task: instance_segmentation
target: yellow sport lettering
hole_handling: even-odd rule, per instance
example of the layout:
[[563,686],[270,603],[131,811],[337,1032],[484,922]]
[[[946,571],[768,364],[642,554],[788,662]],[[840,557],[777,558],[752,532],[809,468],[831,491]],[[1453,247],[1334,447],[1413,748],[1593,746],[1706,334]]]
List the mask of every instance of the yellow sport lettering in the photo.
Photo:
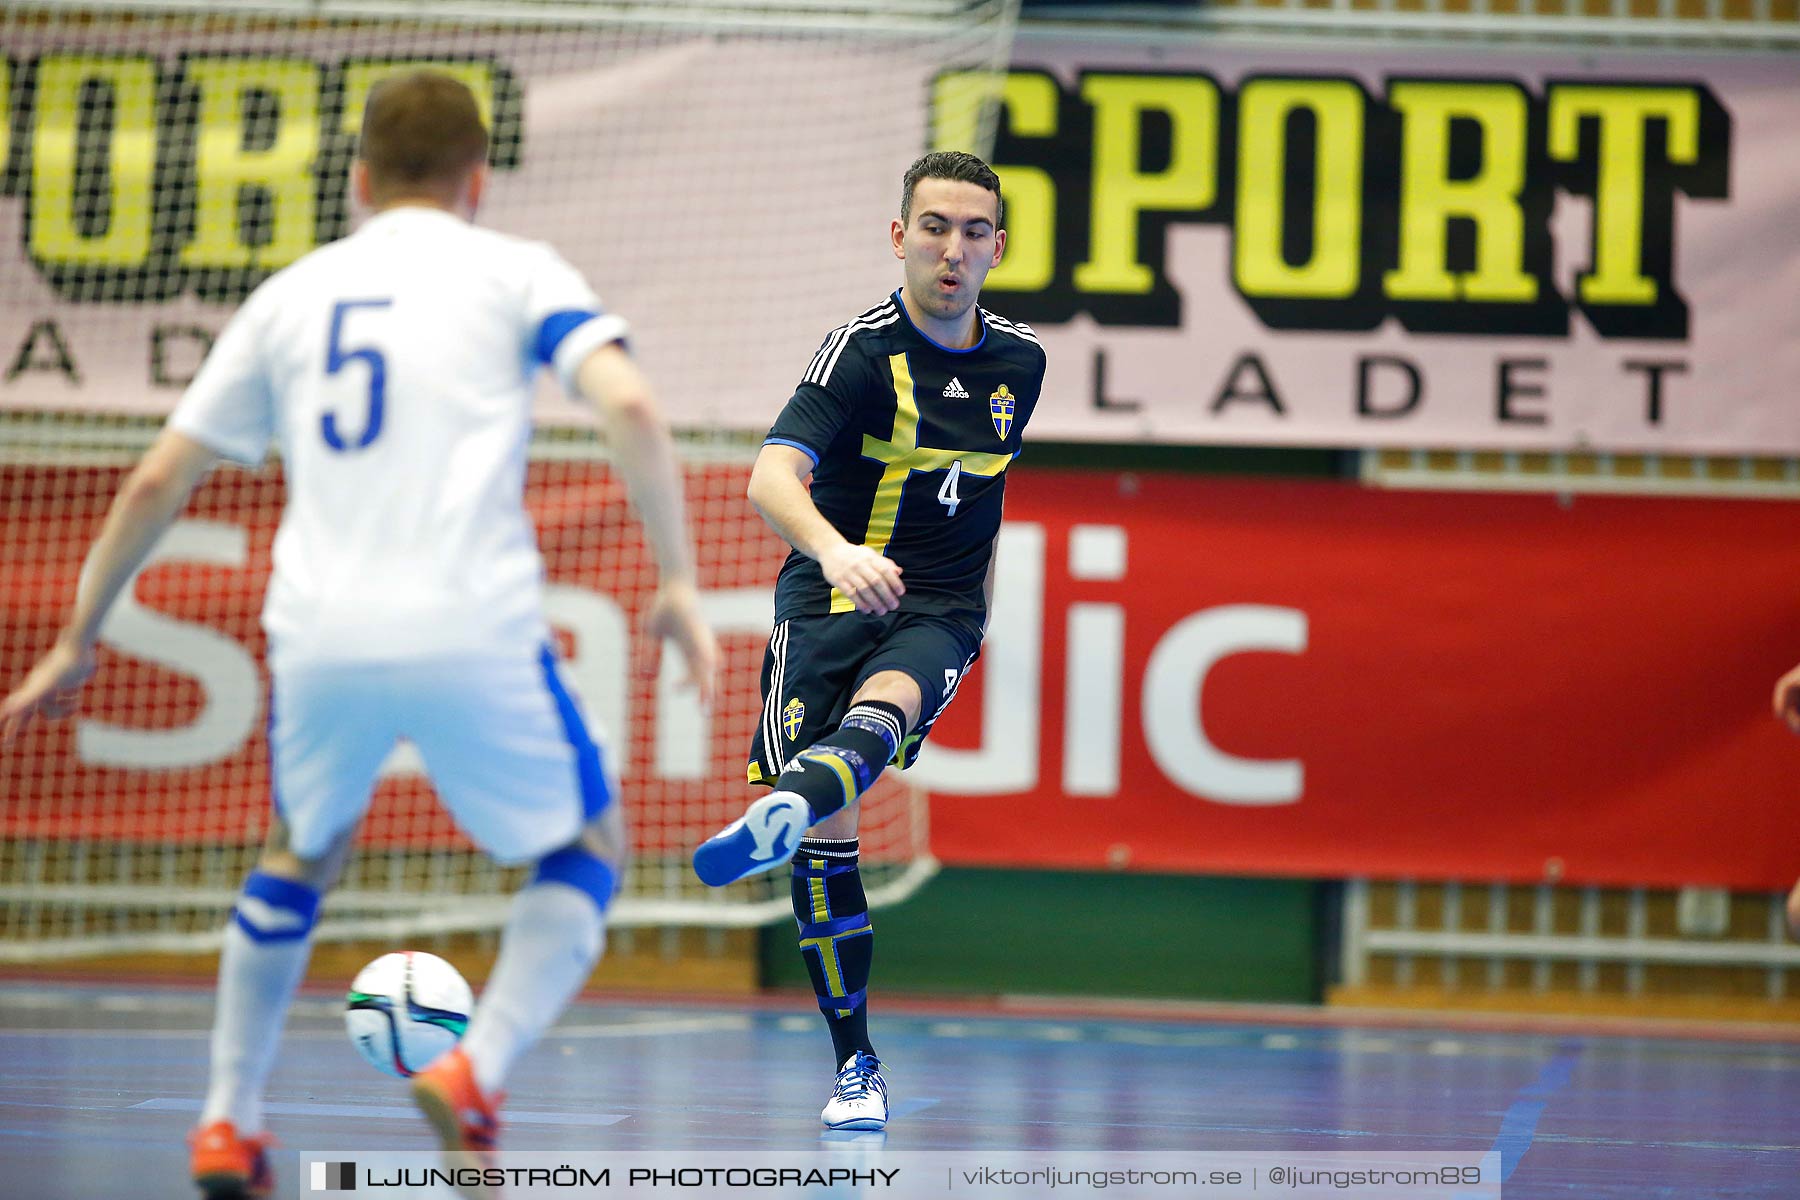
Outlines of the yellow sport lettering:
[[495,130],[495,72],[492,63],[465,60],[398,59],[366,59],[347,63],[344,68],[343,101],[340,131],[353,135],[359,132],[370,91],[383,79],[418,70],[428,69],[446,74],[468,86],[474,94],[481,120],[491,132]]
[[1646,126],[1652,119],[1666,123],[1668,161],[1679,164],[1695,164],[1700,156],[1701,99],[1694,87],[1615,86],[1578,84],[1552,87],[1548,107],[1550,157],[1570,163],[1580,157],[1580,128],[1588,120],[1598,125],[1599,164],[1594,196],[1593,262],[1590,272],[1579,277],[1579,298],[1591,305],[1653,305],[1659,300],[1658,282],[1643,271],[1644,220],[1647,180]]
[[[1073,283],[1080,292],[1142,294],[1153,291],[1158,274],[1140,260],[1139,217],[1147,211],[1175,212],[1204,210],[1213,204],[1217,190],[1219,93],[1217,85],[1205,77],[1095,74],[1084,79],[1080,94],[1093,108],[1092,185],[1088,259],[1074,267]],[[1164,169],[1147,172],[1140,167],[1144,114],[1152,111],[1164,113],[1172,125],[1170,161]]]
[[[1169,227],[1184,222],[1219,225],[1230,239],[1232,285],[1269,329],[1367,331],[1395,318],[1409,331],[1567,337],[1571,309],[1579,309],[1602,338],[1687,337],[1689,315],[1672,260],[1677,197],[1722,199],[1730,194],[1732,118],[1706,85],[1659,81],[1549,82],[1540,93],[1509,79],[1390,78],[1383,96],[1346,77],[1289,75],[1248,78],[1229,90],[1198,68],[1175,74],[1085,69],[1073,83],[1034,68],[1000,77],[947,76],[935,91],[934,144],[972,143],[983,112],[1001,110],[994,165],[1020,199],[1006,262],[989,279],[1016,318],[1059,325],[1085,315],[1102,325],[1182,326],[1184,297],[1169,275]],[[1592,258],[1571,296],[1559,291],[1553,266],[1561,259],[1550,217],[1559,192],[1593,197]]]
[[[195,268],[280,268],[314,248],[316,219],[313,163],[319,152],[320,70],[311,60],[221,57],[190,59],[186,72],[200,93],[200,117],[196,148],[197,193],[194,238],[181,250],[182,265]],[[239,217],[239,194],[246,185],[264,188],[271,198],[269,236],[256,246],[247,239]],[[272,96],[278,108],[273,138],[265,148],[247,149],[246,97],[254,91]]]
[[[186,53],[161,56],[68,52],[47,52],[21,69],[0,57],[0,110],[13,108],[15,83],[24,76],[16,110],[0,112],[0,162],[16,155],[27,164],[25,249],[48,289],[71,303],[124,299],[158,303],[189,292],[215,304],[239,301],[267,275],[347,231],[346,166],[371,88],[383,76],[420,67],[438,68],[470,85],[494,136],[490,163],[505,171],[521,164],[522,93],[516,77],[497,61],[386,58],[339,63],[281,54]],[[30,115],[19,131],[19,109]]]
[[[59,266],[139,267],[147,261],[152,243],[153,186],[157,144],[156,66],[149,57],[52,54],[39,60],[37,75],[32,148],[30,254],[39,264]],[[111,94],[111,129],[106,141],[108,190],[97,212],[77,212],[78,143],[93,114],[85,112],[84,98],[96,84]]]
[[[1520,199],[1526,184],[1529,107],[1524,91],[1515,84],[1448,81],[1405,81],[1391,86],[1387,102],[1402,117],[1399,264],[1383,276],[1384,292],[1392,299],[1408,301],[1531,303],[1539,297],[1539,282],[1525,267],[1525,211]],[[1481,168],[1472,178],[1450,178],[1451,126],[1456,120],[1473,121],[1481,131]],[[1476,230],[1476,262],[1474,271],[1452,273],[1447,262],[1451,218],[1471,220]]]
[[[1343,80],[1256,79],[1245,84],[1239,94],[1238,179],[1233,265],[1235,283],[1246,296],[1300,299],[1344,299],[1356,293],[1361,277],[1364,97],[1357,85]],[[1294,172],[1289,161],[1286,130],[1290,117],[1301,111],[1311,111],[1316,122],[1310,259],[1301,264],[1289,264],[1283,254],[1285,200]]]
[[[939,77],[933,86],[933,149],[966,149],[979,143],[980,122],[988,105],[997,105],[997,117],[1019,136],[1050,137],[1058,132],[1060,93],[1054,78],[1036,73],[949,72]],[[1051,173],[1043,168],[993,163],[1005,202],[1006,249],[1001,263],[990,272],[983,287],[988,291],[1036,291],[1050,285],[1056,273],[1056,187]]]

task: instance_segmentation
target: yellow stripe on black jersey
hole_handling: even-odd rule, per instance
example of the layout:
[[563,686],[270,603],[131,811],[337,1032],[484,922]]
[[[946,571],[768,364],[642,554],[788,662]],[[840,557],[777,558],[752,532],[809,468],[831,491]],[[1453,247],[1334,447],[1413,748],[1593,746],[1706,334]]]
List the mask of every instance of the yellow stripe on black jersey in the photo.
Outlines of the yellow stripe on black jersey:
[[[769,433],[769,441],[801,447],[815,459],[812,502],[844,537],[887,554],[903,568],[902,611],[983,612],[982,586],[1000,525],[1005,476],[1041,390],[1045,357],[1029,328],[981,312],[981,338],[966,351],[940,346],[914,327],[896,294],[827,337],[798,389]],[[795,551],[783,567],[776,597],[776,620],[816,613],[853,611],[853,603],[826,584],[816,563]]]

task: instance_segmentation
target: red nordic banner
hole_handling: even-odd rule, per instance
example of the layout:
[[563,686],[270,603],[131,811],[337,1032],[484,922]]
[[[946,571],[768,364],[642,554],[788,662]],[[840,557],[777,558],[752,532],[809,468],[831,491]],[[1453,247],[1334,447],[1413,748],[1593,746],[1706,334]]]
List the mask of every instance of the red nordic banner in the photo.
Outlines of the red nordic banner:
[[[48,839],[92,843],[238,844],[260,840],[271,809],[265,740],[267,669],[259,618],[284,491],[280,472],[216,470],[151,556],[102,629],[98,671],[74,718],[40,729],[0,754],[0,844]],[[546,565],[545,603],[564,660],[563,675],[606,744],[610,766],[622,777],[636,842],[649,855],[683,852],[740,811],[747,797],[743,762],[758,713],[757,675],[772,613],[771,585],[786,549],[743,499],[747,467],[698,465],[687,471],[688,502],[696,519],[703,600],[722,642],[725,686],[709,721],[669,676],[652,675],[647,647],[633,636],[656,581],[653,560],[629,512],[624,488],[601,464],[583,461],[533,463],[525,494]],[[54,638],[79,576],[84,553],[125,473],[119,467],[0,464],[0,692],[13,685]],[[417,753],[404,748],[388,762],[362,836],[365,842],[425,849],[467,845],[433,797]]]
[[[1767,714],[1773,679],[1800,655],[1800,606],[1791,549],[1800,541],[1800,507],[1777,502],[1381,492],[1347,484],[1298,484],[1031,470],[1028,461],[1010,486],[997,600],[984,655],[912,772],[931,792],[932,850],[947,864],[1775,888],[1800,875],[1800,745]],[[0,756],[0,837],[201,843],[255,840],[268,813],[259,610],[280,479],[223,471],[162,545],[112,624],[83,713]],[[632,667],[634,621],[654,577],[617,485],[596,465],[535,467],[529,489],[571,681],[611,740],[642,850],[675,854],[712,830],[752,794],[741,776],[780,546],[742,501],[743,466],[691,470],[704,590],[727,649],[723,701],[707,722]],[[0,675],[9,686],[51,637],[118,470],[0,466]],[[429,847],[457,838],[416,773],[388,779],[370,840]]]
[[1800,745],[1768,713],[1773,679],[1800,655],[1800,594],[1792,564],[1800,507],[1769,502],[1380,492],[1349,485],[1201,481],[1170,477],[1025,471],[1012,482],[1000,600],[983,666],[943,719],[934,752],[920,761],[933,793],[933,847],[945,862],[1277,874],[1784,887],[1800,872]]

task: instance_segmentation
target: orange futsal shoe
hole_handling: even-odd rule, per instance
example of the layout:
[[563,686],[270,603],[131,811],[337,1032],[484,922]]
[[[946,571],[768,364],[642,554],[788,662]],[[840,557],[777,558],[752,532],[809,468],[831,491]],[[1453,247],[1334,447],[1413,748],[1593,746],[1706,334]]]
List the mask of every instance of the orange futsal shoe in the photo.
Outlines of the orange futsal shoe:
[[273,1176],[266,1151],[274,1141],[268,1134],[241,1137],[232,1121],[218,1120],[191,1132],[188,1139],[191,1150],[191,1175],[204,1200],[263,1200],[273,1193]]
[[[453,1048],[412,1079],[413,1099],[439,1136],[447,1164],[460,1168],[483,1168],[491,1165],[499,1130],[498,1107],[504,1095],[484,1096],[476,1082],[470,1062],[460,1048]],[[461,1188],[465,1195],[483,1195],[481,1188]]]
[[[499,1129],[497,1110],[504,1097],[498,1093],[490,1099],[481,1093],[468,1058],[459,1047],[451,1049],[430,1066],[414,1076],[412,1086],[414,1100],[439,1137],[446,1166],[454,1170],[485,1168],[492,1165]],[[483,1200],[492,1193],[483,1180],[457,1181],[457,1191],[471,1200]]]

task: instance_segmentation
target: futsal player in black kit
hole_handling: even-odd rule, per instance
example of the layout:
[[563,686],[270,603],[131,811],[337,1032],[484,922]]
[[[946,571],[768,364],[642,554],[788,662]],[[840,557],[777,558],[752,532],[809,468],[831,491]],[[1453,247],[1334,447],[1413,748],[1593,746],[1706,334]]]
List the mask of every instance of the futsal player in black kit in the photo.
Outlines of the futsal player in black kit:
[[866,1000],[873,937],[859,873],[856,800],[890,763],[906,768],[979,655],[989,607],[1006,475],[1042,387],[1046,356],[1033,331],[978,307],[979,290],[1005,249],[999,177],[977,157],[938,151],[916,161],[905,174],[900,214],[889,235],[905,281],[891,296],[828,335],[770,432],[753,468],[748,498],[793,549],[777,578],[774,628],[762,670],[763,712],[749,762],[749,779],[773,790],[695,852],[695,872],[715,887],[793,862],[793,897],[801,947],[833,1040],[838,1075],[822,1121],[833,1129],[882,1129],[887,1121],[886,1086],[867,1031]]

